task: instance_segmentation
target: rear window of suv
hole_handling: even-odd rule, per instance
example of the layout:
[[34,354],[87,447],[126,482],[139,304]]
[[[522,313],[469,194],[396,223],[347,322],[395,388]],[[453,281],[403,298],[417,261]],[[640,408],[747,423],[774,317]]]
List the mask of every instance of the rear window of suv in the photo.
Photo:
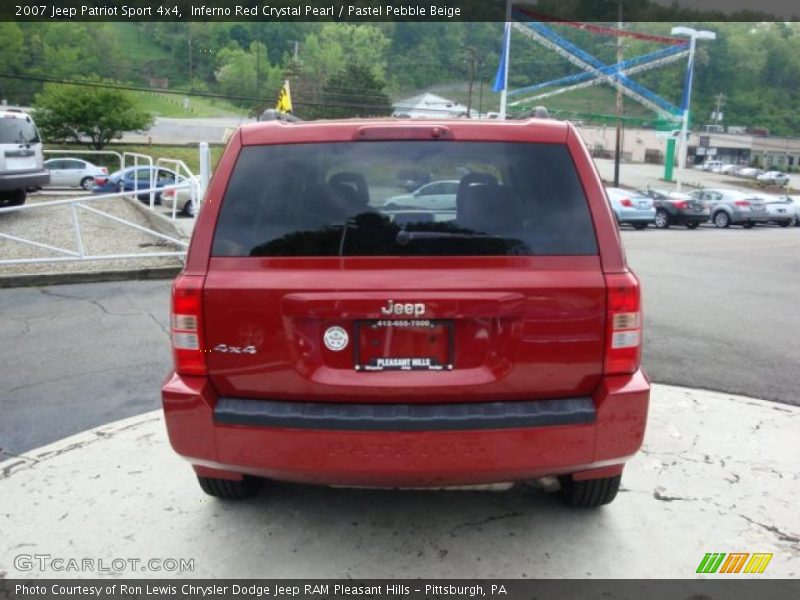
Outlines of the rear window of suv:
[[0,118],[0,143],[5,144],[27,144],[40,142],[39,134],[34,124],[28,119],[10,117],[6,118]]
[[[373,141],[254,146],[242,148],[224,195],[211,254],[220,257],[416,256],[597,255],[597,245],[587,201],[568,149],[564,145],[527,143],[432,141]],[[423,167],[432,180],[411,191],[400,186],[398,174]],[[434,194],[429,191],[434,182],[442,182]]]

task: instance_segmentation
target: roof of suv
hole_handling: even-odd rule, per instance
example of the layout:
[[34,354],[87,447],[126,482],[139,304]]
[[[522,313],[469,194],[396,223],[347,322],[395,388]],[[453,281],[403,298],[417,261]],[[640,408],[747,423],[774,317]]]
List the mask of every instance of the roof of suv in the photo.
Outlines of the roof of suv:
[[239,129],[242,145],[251,145],[329,141],[441,139],[524,141],[535,141],[555,143],[565,143],[570,123],[549,119],[531,119],[520,121],[510,121],[459,119],[444,120],[424,119],[349,119],[291,122],[276,120],[244,125]]

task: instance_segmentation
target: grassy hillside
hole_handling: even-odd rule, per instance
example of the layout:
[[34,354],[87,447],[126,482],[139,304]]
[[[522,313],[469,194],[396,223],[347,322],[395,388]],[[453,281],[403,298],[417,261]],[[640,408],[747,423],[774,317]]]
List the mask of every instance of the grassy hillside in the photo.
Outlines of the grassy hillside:
[[[523,102],[523,106],[544,105],[551,111],[569,113],[591,113],[609,115],[615,115],[616,92],[608,86],[596,86],[569,92],[543,99]],[[407,98],[426,91],[467,105],[468,96],[468,83],[450,83],[432,86],[422,90],[397,92],[395,100]],[[472,102],[473,109],[477,110],[481,99],[481,110],[485,112],[499,110],[500,94],[492,91],[490,84],[484,83],[482,97],[479,84],[473,85]],[[623,103],[623,115],[649,119],[654,117],[654,112],[625,97]],[[509,102],[514,102],[520,98],[510,97]],[[510,111],[515,110],[513,106]]]
[[221,117],[242,115],[245,111],[224,100],[218,99],[193,96],[189,97],[189,108],[184,108],[184,97],[180,95],[151,92],[130,92],[141,109],[145,110],[157,116],[168,117]]

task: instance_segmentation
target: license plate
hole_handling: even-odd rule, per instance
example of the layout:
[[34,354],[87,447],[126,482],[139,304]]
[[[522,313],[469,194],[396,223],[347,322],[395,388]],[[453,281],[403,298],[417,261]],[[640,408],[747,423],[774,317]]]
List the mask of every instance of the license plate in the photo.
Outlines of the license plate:
[[36,161],[35,157],[10,157],[6,156],[6,169],[10,171],[23,170],[31,170],[36,168]]
[[400,320],[374,320],[356,321],[354,325],[355,340],[354,365],[355,370],[371,372],[376,371],[433,371],[452,370],[454,362],[454,326],[453,321],[416,319]]

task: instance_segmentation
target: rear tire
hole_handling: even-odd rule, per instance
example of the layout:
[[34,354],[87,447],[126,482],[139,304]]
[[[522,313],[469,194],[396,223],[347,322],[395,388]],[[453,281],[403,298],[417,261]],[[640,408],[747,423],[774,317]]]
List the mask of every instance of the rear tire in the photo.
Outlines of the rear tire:
[[713,222],[716,228],[728,228],[730,225],[730,217],[724,211],[720,211],[713,216]]
[[258,491],[261,486],[262,480],[251,476],[244,476],[242,480],[232,480],[203,477],[198,475],[197,477],[201,488],[206,494],[226,500],[238,500],[254,496]]
[[751,222],[746,222],[742,224],[743,227],[747,229],[753,228],[755,225],[755,223]]
[[10,206],[19,206],[24,204],[27,196],[27,192],[24,188],[7,192],[0,193],[0,204],[4,201]]
[[782,221],[779,223],[780,227],[788,227],[791,223],[791,222],[787,220],[788,221]]
[[190,217],[195,217],[196,209],[192,207],[192,202],[190,198],[182,208],[181,213],[183,216]]
[[686,227],[691,230],[697,229],[699,227],[700,223],[695,221],[696,222],[690,222],[686,223]]
[[655,224],[656,228],[661,229],[668,229],[670,226],[670,220],[669,215],[666,211],[662,209],[658,209],[655,216]]
[[80,182],[80,187],[85,190],[90,191],[91,191],[94,186],[94,178],[92,177],[84,177]]
[[621,475],[613,477],[576,481],[570,476],[560,478],[562,488],[559,492],[560,499],[566,504],[573,507],[592,508],[608,504],[614,500],[619,490]]

